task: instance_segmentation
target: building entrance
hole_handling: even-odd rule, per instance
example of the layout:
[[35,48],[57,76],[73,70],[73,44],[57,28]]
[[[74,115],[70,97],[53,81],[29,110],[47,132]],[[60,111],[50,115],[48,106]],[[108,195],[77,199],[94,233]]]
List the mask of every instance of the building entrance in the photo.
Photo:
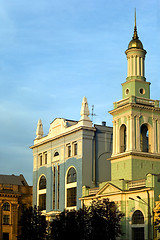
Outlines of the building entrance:
[[133,228],[132,229],[132,240],[144,240],[144,227],[135,228],[137,227]]

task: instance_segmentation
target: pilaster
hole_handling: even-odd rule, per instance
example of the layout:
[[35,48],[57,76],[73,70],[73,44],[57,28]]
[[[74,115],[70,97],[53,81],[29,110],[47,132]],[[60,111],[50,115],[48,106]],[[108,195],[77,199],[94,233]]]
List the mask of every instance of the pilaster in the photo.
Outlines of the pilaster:
[[116,121],[115,120],[111,121],[113,122],[113,150],[112,154],[114,155],[116,152]]
[[12,232],[13,240],[16,239],[16,238],[18,234],[18,205],[16,204],[12,204],[12,214],[11,219],[12,223],[11,221],[12,227]]
[[137,115],[136,118],[136,150],[139,151],[140,151],[140,130],[139,117],[141,116]]

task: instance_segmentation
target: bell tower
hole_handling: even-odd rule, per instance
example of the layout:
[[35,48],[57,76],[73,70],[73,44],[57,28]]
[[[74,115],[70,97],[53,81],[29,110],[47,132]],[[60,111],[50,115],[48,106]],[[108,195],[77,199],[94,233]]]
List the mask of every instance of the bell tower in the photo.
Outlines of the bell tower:
[[125,52],[127,59],[127,76],[126,80],[122,85],[122,100],[114,103],[114,109],[109,112],[113,117],[113,150],[111,158],[111,172],[112,180],[119,179],[136,180],[144,178],[148,172],[157,174],[160,173],[160,110],[159,101],[150,99],[150,83],[146,81],[145,74],[145,60],[146,50],[144,50],[142,42],[139,39],[137,31],[136,18],[136,11],[135,13],[135,22],[134,31],[132,39],[129,43],[128,48]]

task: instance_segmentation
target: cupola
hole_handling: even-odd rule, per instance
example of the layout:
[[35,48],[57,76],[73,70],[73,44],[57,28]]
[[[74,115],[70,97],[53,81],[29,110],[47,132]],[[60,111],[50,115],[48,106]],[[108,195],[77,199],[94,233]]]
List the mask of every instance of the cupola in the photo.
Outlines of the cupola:
[[126,82],[122,84],[123,98],[127,98],[133,96],[135,97],[150,98],[150,83],[146,81],[145,74],[145,56],[147,52],[146,51],[143,47],[142,43],[139,39],[137,31],[136,18],[136,10],[135,13],[135,18],[134,31],[132,39],[128,44],[128,48],[125,52],[125,53],[127,57],[127,75]]
[[143,48],[143,44],[142,43],[139,39],[137,31],[136,20],[136,10],[135,12],[135,22],[134,31],[132,39],[129,43],[128,48],[125,52],[127,56],[128,65],[127,76],[127,81],[133,79],[134,77],[134,79],[146,81],[145,76],[144,62],[145,58],[146,52]]

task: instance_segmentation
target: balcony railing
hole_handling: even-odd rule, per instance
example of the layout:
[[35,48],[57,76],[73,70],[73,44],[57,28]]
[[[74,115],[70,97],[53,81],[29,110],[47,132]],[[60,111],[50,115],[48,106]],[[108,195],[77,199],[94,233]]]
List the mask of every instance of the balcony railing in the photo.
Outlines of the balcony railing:
[[146,186],[146,180],[144,179],[140,180],[138,180],[129,182],[128,185],[128,189],[134,188],[138,188]]
[[160,107],[160,102],[159,100],[155,100],[144,98],[133,96],[131,96],[129,97],[116,102],[114,102],[114,109],[120,107],[129,103],[135,103],[149,106]]

